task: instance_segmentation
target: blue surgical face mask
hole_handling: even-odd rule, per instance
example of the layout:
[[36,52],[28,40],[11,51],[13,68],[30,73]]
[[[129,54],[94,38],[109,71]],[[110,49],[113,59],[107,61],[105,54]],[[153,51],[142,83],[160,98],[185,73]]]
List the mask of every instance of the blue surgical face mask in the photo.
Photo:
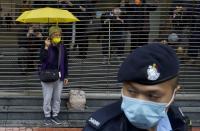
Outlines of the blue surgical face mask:
[[125,115],[131,124],[138,128],[143,129],[149,129],[156,126],[161,119],[167,116],[167,109],[168,107],[172,102],[174,98],[175,94],[175,91],[174,94],[172,98],[169,103],[159,103],[148,101],[146,101],[129,97],[123,95],[123,92],[122,95],[122,100],[121,109],[124,111]]

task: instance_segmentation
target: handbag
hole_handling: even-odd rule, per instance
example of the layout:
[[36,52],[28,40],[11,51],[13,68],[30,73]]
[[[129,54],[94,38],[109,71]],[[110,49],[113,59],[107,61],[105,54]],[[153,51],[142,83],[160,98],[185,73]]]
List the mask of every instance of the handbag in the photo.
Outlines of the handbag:
[[59,66],[60,66],[61,52],[59,47],[59,55],[58,60],[59,58],[58,63],[58,68],[56,69],[49,69],[41,70],[39,76],[40,80],[43,82],[52,82],[57,81],[60,77]]
[[53,82],[58,80],[59,78],[59,72],[56,68],[56,70],[54,70],[47,69],[40,72],[40,80],[43,82]]

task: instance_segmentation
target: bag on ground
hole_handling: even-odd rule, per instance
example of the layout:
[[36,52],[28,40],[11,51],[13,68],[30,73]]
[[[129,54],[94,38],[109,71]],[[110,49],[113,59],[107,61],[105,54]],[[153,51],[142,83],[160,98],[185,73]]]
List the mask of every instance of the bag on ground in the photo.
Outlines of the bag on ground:
[[73,110],[83,110],[85,109],[86,101],[86,95],[84,91],[80,89],[75,89],[77,90],[70,90],[69,95],[69,102],[68,100],[67,105],[68,109]]

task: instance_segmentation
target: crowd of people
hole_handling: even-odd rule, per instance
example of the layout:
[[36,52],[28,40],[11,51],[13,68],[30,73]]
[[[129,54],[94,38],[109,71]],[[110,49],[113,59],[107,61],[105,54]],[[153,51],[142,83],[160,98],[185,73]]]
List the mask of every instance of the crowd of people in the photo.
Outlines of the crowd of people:
[[[75,49],[77,47],[79,53],[77,57],[83,59],[87,58],[89,39],[89,37],[95,35],[97,39],[96,41],[101,44],[103,57],[106,59],[110,57],[109,54],[113,55],[117,58],[121,58],[124,54],[126,44],[130,39],[130,51],[131,51],[138,47],[146,44],[149,42],[150,22],[150,13],[157,10],[158,2],[159,1],[155,0],[154,4],[146,2],[145,0],[141,0],[140,2],[131,2],[124,0],[117,4],[111,9],[100,10],[97,6],[97,0],[85,1],[78,1],[60,0],[58,1],[47,1],[42,3],[38,3],[38,1],[34,1],[31,6],[31,8],[38,8],[43,6],[48,5],[59,8],[66,9],[73,13],[80,21],[76,22],[75,26],[71,23],[68,24],[60,23],[60,26],[63,30],[63,39],[68,50],[71,48]],[[187,7],[180,3],[176,3],[169,12],[169,18],[172,24],[171,29],[167,32],[169,33],[167,37],[162,39],[167,43],[175,47],[180,54],[183,50],[187,53],[190,58],[194,59],[198,57],[199,52],[199,48],[197,43],[198,37],[198,32],[199,28],[193,28],[198,26],[198,12],[198,7],[191,8]],[[23,45],[20,37],[24,37],[28,31],[30,27],[25,27],[25,34],[21,33],[21,35],[19,38],[19,44]],[[44,30],[47,26],[41,30],[42,36],[46,36],[47,30]],[[97,18],[99,20],[99,24],[91,26]],[[177,39],[170,39],[173,34],[177,35]],[[131,33],[130,34],[130,38],[127,39],[127,32]],[[28,42],[29,41],[30,37],[27,37]],[[30,3],[28,7],[25,9],[30,8]],[[72,32],[75,31],[75,34]]]

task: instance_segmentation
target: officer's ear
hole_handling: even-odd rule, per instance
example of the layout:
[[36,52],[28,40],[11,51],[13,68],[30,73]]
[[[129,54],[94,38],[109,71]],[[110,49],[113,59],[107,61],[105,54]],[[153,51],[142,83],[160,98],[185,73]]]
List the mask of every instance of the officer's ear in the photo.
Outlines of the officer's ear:
[[174,90],[175,93],[179,92],[177,91],[180,90],[181,86],[179,84]]
[[171,80],[172,84],[172,90],[174,94],[178,92],[177,91],[181,88],[179,84],[179,77],[175,77],[175,78]]

